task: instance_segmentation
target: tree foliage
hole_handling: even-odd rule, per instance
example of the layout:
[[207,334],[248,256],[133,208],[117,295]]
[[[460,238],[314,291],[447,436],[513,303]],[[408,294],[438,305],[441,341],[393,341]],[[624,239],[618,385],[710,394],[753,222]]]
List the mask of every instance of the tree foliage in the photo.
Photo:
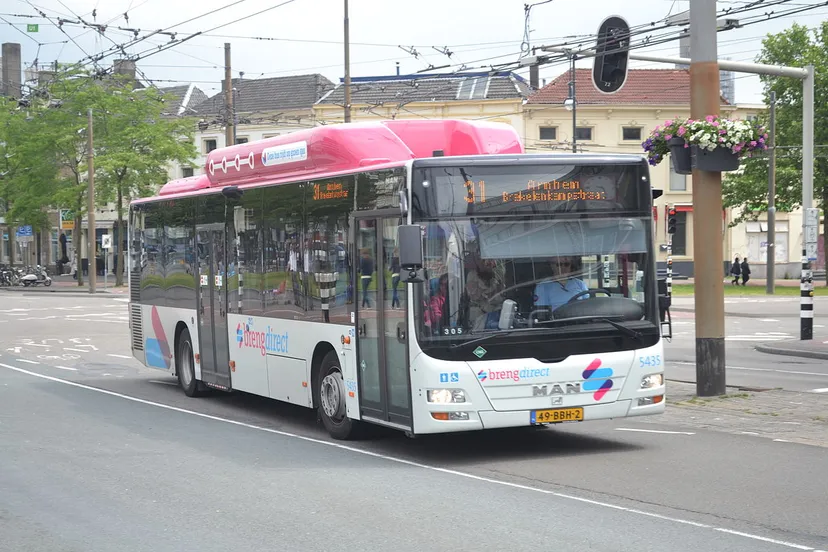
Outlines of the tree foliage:
[[[816,29],[796,24],[781,33],[767,36],[762,43],[762,51],[755,61],[766,64],[798,67],[815,66],[815,114],[814,137],[815,141],[814,178],[815,204],[824,211],[828,205],[828,126],[822,123],[828,120],[828,103],[820,100],[828,96],[828,21],[822,21]],[[765,103],[769,104],[771,91],[776,92],[776,211],[789,212],[802,206],[802,140],[803,88],[801,80],[786,77],[762,76]],[[723,199],[725,207],[737,208],[734,225],[747,220],[756,220],[760,214],[767,212],[768,170],[768,157],[764,155],[745,159],[741,174],[728,175],[723,184]]]
[[[133,82],[118,75],[97,80],[91,74],[79,71],[61,72],[47,83],[34,89],[20,102],[4,101],[0,115],[0,149],[5,154],[0,169],[0,197],[6,208],[6,220],[12,226],[30,224],[39,230],[50,229],[48,209],[71,209],[75,215],[75,228],[79,228],[87,203],[87,169],[88,111],[92,110],[96,206],[115,203],[118,216],[118,228],[123,229],[124,212],[131,199],[151,194],[168,179],[167,170],[171,161],[188,162],[196,156],[193,144],[193,125],[189,121],[164,113],[172,97],[165,97],[156,89],[136,89]],[[80,240],[75,240],[76,253],[79,253]]]

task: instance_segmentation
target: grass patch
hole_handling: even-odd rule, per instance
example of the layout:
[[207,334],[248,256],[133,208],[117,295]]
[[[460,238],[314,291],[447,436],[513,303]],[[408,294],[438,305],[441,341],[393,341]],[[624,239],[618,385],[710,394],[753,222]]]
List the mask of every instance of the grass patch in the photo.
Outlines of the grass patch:
[[[766,296],[766,289],[764,285],[732,286],[726,282],[724,289],[724,296]],[[774,296],[782,296],[799,297],[800,293],[799,286],[782,286],[776,285]],[[679,284],[673,283],[672,290],[674,296],[690,296],[694,295],[694,284]],[[815,281],[814,296],[828,296],[828,288]]]

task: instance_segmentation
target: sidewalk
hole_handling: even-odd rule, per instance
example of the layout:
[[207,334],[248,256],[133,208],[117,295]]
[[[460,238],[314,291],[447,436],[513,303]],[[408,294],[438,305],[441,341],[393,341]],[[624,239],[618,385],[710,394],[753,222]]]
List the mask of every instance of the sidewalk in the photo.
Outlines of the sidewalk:
[[794,340],[778,341],[760,344],[755,347],[757,351],[768,354],[791,356],[816,359],[823,359],[828,360],[828,340],[824,337],[814,336],[814,339],[805,341],[801,340]]
[[728,394],[722,397],[697,397],[695,384],[667,381],[667,410],[663,415],[639,418],[654,423],[667,423],[690,428],[715,430],[733,434],[752,435],[782,441],[828,447],[828,395],[823,394],[785,391],[781,390],[747,391],[732,387],[727,388]]
[[[89,289],[88,280],[84,278],[84,285],[79,287],[76,280],[69,276],[53,277],[52,285],[47,287],[42,285],[32,286],[6,286],[0,287],[0,291],[14,292],[41,293],[84,294],[89,295]],[[114,294],[118,295],[128,293],[128,288],[126,285],[119,287],[115,287],[115,277],[113,276],[107,279],[107,284],[105,287],[102,277],[98,277],[96,284],[96,294]]]

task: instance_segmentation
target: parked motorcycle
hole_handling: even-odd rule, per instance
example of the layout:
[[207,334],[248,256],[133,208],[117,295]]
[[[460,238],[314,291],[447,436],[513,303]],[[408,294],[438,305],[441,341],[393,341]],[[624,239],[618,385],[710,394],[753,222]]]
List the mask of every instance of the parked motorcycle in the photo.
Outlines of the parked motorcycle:
[[21,284],[26,287],[31,286],[43,285],[48,287],[53,283],[45,268],[40,265],[37,265],[34,270],[22,276],[20,279]]

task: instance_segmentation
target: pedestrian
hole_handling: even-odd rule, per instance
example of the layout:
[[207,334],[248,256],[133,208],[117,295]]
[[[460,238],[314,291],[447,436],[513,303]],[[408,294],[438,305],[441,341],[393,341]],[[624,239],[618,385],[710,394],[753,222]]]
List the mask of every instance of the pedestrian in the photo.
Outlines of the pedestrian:
[[736,256],[729,273],[734,277],[731,283],[733,285],[738,285],[741,272],[741,267],[740,260],[738,256]]
[[742,285],[745,286],[750,278],[751,271],[749,266],[747,257],[745,257],[741,263],[741,267]]

